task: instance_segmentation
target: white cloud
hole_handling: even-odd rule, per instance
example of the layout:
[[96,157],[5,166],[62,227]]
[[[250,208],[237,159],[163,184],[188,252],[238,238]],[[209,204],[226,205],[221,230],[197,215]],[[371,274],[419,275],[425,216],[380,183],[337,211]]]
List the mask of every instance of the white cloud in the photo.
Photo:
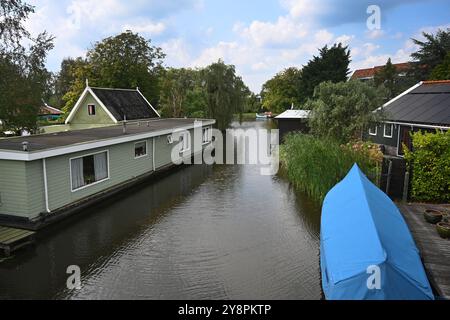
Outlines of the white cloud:
[[241,24],[235,25],[234,30],[248,39],[258,46],[286,45],[304,38],[307,34],[306,28],[303,24],[296,22],[289,17],[285,17],[281,16],[275,23],[270,22],[254,21],[247,27],[243,27]]
[[375,30],[370,30],[366,31],[366,37],[369,39],[373,39],[371,40],[382,38],[385,34],[385,32],[381,29],[373,29]]
[[143,22],[132,24],[126,24],[122,27],[122,31],[130,30],[134,32],[146,34],[151,35],[158,35],[165,31],[166,30],[166,26],[165,24],[161,22],[143,21]]

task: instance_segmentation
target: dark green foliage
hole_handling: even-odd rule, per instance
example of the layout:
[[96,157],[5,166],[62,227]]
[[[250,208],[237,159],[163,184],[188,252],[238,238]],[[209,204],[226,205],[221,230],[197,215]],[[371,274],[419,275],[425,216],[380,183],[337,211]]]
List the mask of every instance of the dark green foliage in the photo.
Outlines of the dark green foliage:
[[413,149],[411,153],[405,146],[405,157],[412,168],[412,186],[411,195],[414,200],[418,201],[450,203],[450,130],[445,133],[437,131],[436,133],[422,132],[415,132],[412,136]]
[[[23,128],[30,129],[35,129],[38,112],[43,100],[51,94],[50,85],[52,74],[44,67],[47,54],[53,47],[53,37],[44,32],[40,34],[35,38],[31,38],[29,34],[23,25],[29,14],[33,12],[33,8],[19,0],[0,0],[0,114],[3,130],[18,131]],[[22,45],[25,39],[31,44],[26,48]]]
[[435,35],[423,32],[423,36],[425,37],[425,41],[421,41],[416,39],[412,39],[415,44],[419,46],[419,50],[410,55],[417,63],[415,64],[414,75],[418,81],[429,79],[432,71],[435,67],[443,62],[450,49],[450,27],[445,30],[438,30]]
[[293,67],[284,70],[271,79],[266,82],[263,86],[261,94],[263,104],[262,106],[267,110],[280,113],[290,108],[292,104],[295,106],[300,106],[302,95],[300,91],[301,83],[301,70]]
[[280,158],[283,167],[289,180],[300,189],[305,192],[318,201],[322,201],[329,190],[340,181],[344,178],[355,162],[358,164],[363,172],[370,178],[375,179],[378,170],[377,163],[370,158],[368,153],[344,147],[334,140],[323,138],[318,138],[308,135],[290,133],[286,137],[284,143],[281,147]]
[[323,82],[328,81],[335,83],[346,81],[349,73],[350,55],[350,51],[347,47],[343,47],[341,43],[333,45],[330,49],[326,46],[319,50],[319,56],[314,56],[302,70],[302,78],[300,91],[303,96],[301,100],[305,101],[313,96],[315,87]]
[[334,139],[343,143],[347,142],[354,138],[357,138],[362,129],[374,122],[380,120],[382,114],[372,112],[382,104],[383,91],[366,84],[359,81],[351,81],[337,83],[325,82],[320,84],[316,89],[314,97],[306,103],[305,108],[313,110],[310,121],[310,126],[313,133],[318,136]]
[[446,57],[441,64],[437,65],[433,70],[430,77],[430,80],[450,80],[450,50]]

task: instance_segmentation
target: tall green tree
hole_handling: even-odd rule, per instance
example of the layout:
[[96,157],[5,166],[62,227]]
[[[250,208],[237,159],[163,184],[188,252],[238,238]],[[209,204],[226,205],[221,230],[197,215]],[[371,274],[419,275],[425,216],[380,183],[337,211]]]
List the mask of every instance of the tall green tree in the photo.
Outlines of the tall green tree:
[[275,112],[280,113],[289,108],[293,104],[298,106],[302,100],[302,93],[300,92],[302,71],[294,67],[290,67],[277,74],[263,85],[261,93],[263,108]]
[[127,31],[113,37],[109,37],[98,42],[88,50],[86,58],[78,58],[73,61],[66,61],[67,65],[62,65],[66,70],[60,74],[60,81],[62,85],[70,83],[70,89],[64,96],[65,106],[63,108],[66,114],[73,108],[77,98],[84,88],[86,79],[89,79],[89,85],[94,86],[118,88],[134,88],[139,87],[140,90],[155,107],[158,107],[159,95],[160,88],[159,79],[163,70],[162,63],[165,56],[161,48],[151,45],[151,41],[144,38],[138,34],[130,31]]
[[[49,86],[52,74],[45,68],[45,61],[48,53],[53,47],[53,37],[44,32],[33,39],[23,25],[30,13],[34,12],[33,7],[19,0],[0,0],[0,116],[4,129],[18,131],[23,128],[35,129],[37,117],[43,99],[49,95]],[[23,45],[26,39],[30,44],[27,49]]]
[[430,80],[450,80],[450,50],[449,52],[443,61],[443,62],[436,66],[432,71],[430,76]]
[[442,63],[450,50],[450,27],[445,30],[440,29],[434,34],[423,32],[424,41],[413,39],[411,40],[420,48],[415,52],[410,55],[416,63],[413,72],[413,74],[418,81],[429,79],[432,70],[438,65]]
[[327,45],[319,50],[319,56],[315,56],[302,68],[302,79],[300,89],[302,96],[302,103],[313,96],[315,87],[321,83],[327,81],[334,83],[346,81],[349,73],[350,55],[350,51],[347,46],[343,46],[340,42],[339,44],[335,44],[329,49]]
[[219,61],[208,66],[202,70],[202,75],[207,97],[207,116],[216,119],[218,129],[223,130],[229,126],[235,113],[242,113],[245,105],[246,98],[249,96],[250,92],[240,77],[236,75],[235,67],[232,65],[226,65],[221,59]]
[[325,82],[321,83],[315,90],[314,98],[310,100],[306,103],[306,108],[312,110],[312,115],[310,121],[310,126],[314,134],[319,136],[333,139],[342,142],[347,142],[358,135],[363,128],[380,119],[383,114],[372,112],[381,105],[384,95],[382,89],[378,89],[359,81],[349,81],[339,83]]

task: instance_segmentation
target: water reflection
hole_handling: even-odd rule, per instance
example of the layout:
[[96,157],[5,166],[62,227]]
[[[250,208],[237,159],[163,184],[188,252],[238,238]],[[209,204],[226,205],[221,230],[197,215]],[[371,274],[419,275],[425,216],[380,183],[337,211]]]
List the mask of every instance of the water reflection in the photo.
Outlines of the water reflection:
[[[18,252],[15,258],[0,262],[0,298],[155,299],[315,299],[320,298],[318,247],[319,247],[319,207],[297,193],[281,177],[261,176],[258,166],[211,166],[197,165],[183,168],[155,182],[143,184],[115,199],[86,211],[83,216],[70,219],[47,230],[39,235],[38,243],[34,248]],[[65,289],[67,265],[78,264],[82,271],[82,289],[71,291]],[[267,122],[242,123],[242,126],[266,126]]]

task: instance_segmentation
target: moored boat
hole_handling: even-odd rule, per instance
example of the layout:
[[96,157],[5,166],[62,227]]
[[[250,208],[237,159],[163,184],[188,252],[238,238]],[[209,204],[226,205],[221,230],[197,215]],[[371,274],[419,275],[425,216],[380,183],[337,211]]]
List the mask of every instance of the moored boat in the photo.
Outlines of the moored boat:
[[321,220],[320,259],[322,278],[322,286],[326,299],[332,300],[379,299],[434,299],[431,287],[425,273],[417,248],[405,221],[394,203],[364,175],[356,164],[355,164],[346,177],[329,192],[324,201]]

